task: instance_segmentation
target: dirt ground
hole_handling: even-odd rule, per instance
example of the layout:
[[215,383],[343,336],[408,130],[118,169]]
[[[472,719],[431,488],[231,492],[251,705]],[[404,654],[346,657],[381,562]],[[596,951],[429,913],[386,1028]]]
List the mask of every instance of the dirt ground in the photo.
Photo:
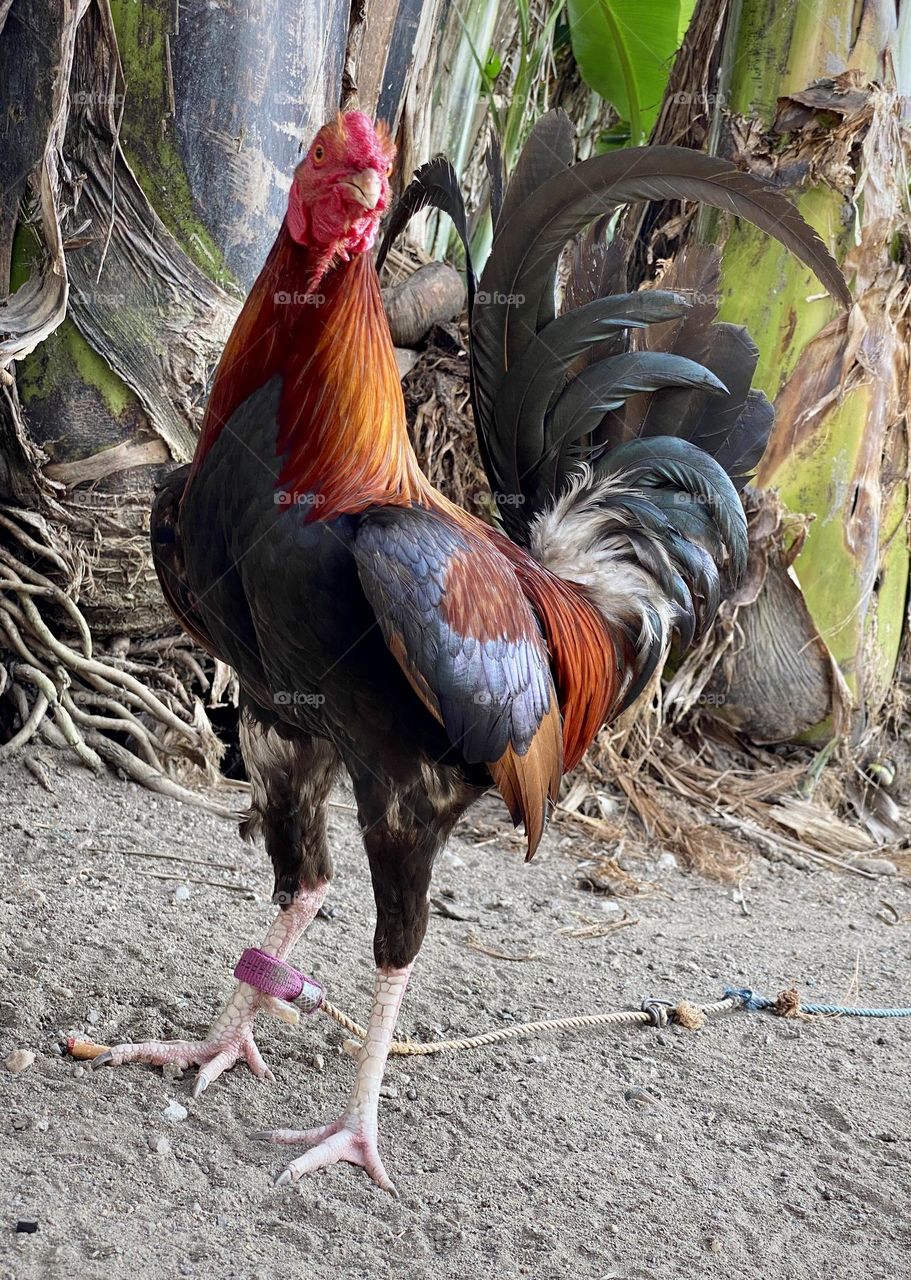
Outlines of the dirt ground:
[[[788,1021],[744,1012],[716,1019],[699,1033],[638,1028],[544,1036],[479,1051],[390,1062],[380,1143],[399,1198],[380,1193],[361,1171],[339,1165],[287,1190],[271,1185],[290,1153],[249,1141],[248,1132],[266,1126],[315,1124],[338,1114],[353,1071],[338,1028],[322,1015],[295,1029],[263,1019],[258,1039],[279,1080],[269,1087],[238,1067],[194,1103],[189,1076],[173,1081],[142,1065],[94,1072],[60,1054],[62,1036],[73,1030],[104,1042],[205,1032],[241,947],[259,940],[272,913],[264,853],[241,843],[230,823],[150,795],[111,776],[97,782],[48,753],[51,795],[18,763],[0,770],[3,927],[0,1058],[19,1047],[35,1052],[35,1063],[17,1075],[2,1068],[0,1277],[268,1277],[505,1278],[762,1277],[766,1280],[911,1276],[911,1021]],[[859,975],[858,997],[875,1005],[911,1004],[911,891],[906,883],[804,872],[755,860],[741,902],[733,889],[681,873],[660,850],[633,870],[649,889],[626,901],[595,896],[576,885],[585,846],[564,824],[554,826],[536,860],[526,867],[491,803],[463,831],[438,866],[435,889],[465,920],[435,914],[403,1012],[402,1030],[419,1039],[461,1034],[536,1018],[635,1006],[645,997],[713,999],[730,983],[773,994],[795,982],[806,998],[842,998]],[[331,820],[338,867],[332,919],[315,921],[297,960],[326,983],[333,1002],[362,1019],[370,993],[372,905],[366,867],[351,814],[340,807]],[[594,939],[560,932],[623,919],[637,921]],[[162,1113],[173,1099],[188,1109],[187,1118],[170,1123]],[[170,863],[159,855],[175,853],[228,867]],[[38,1222],[33,1235],[15,1231],[19,1220]],[[638,1088],[656,1101],[628,1100]]]

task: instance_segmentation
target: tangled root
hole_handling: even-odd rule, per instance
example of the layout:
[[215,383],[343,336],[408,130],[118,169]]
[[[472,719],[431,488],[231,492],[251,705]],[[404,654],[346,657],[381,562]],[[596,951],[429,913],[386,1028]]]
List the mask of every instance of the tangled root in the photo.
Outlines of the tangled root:
[[73,574],[64,557],[50,545],[43,545],[27,532],[25,515],[6,508],[0,514],[0,529],[6,536],[6,545],[0,544],[0,644],[14,656],[8,667],[0,667],[0,694],[11,701],[19,725],[0,749],[0,761],[21,753],[37,735],[68,749],[90,770],[99,774],[107,764],[155,791],[231,817],[235,809],[189,789],[175,779],[182,774],[208,785],[222,780],[217,768],[222,749],[208,719],[200,696],[225,693],[223,678],[215,691],[188,639],[178,635],[133,644],[123,637],[116,651],[96,655],[89,625],[72,596],[33,564],[46,560],[72,584]]

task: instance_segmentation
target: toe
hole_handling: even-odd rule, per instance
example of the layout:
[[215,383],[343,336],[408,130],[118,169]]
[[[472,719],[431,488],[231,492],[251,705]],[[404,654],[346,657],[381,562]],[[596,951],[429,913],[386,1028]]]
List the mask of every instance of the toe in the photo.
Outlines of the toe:
[[364,1168],[376,1185],[382,1190],[392,1195],[397,1196],[396,1188],[386,1172],[378,1152],[375,1148],[371,1151],[367,1152],[364,1161]]
[[358,1134],[337,1121],[322,1128],[308,1131],[286,1130],[259,1131],[251,1137],[284,1145],[306,1143],[311,1148],[290,1163],[276,1181],[276,1186],[284,1186],[297,1182],[309,1173],[342,1161],[361,1166],[378,1187],[390,1194],[396,1194],[394,1185],[386,1172],[379,1154],[375,1139],[365,1134]]
[[252,1073],[259,1079],[274,1083],[275,1077],[266,1064],[258,1047],[251,1035],[245,1042],[243,1047],[244,1057]]
[[126,1043],[113,1046],[105,1053],[93,1060],[93,1066],[121,1066],[136,1063],[144,1063],[155,1066],[172,1065],[184,1070],[192,1063],[199,1060],[197,1056],[198,1045],[190,1042],[182,1041],[148,1041],[150,1042]]
[[311,1146],[318,1142],[325,1135],[322,1129],[314,1130],[275,1129],[254,1131],[249,1135],[252,1140],[267,1142],[278,1145],[301,1146]]
[[195,1097],[199,1096],[227,1070],[231,1068],[237,1061],[238,1053],[234,1047],[228,1047],[216,1053],[205,1063],[198,1073],[193,1092]]
[[262,1002],[262,1009],[278,1019],[290,1025],[298,1025],[300,1021],[300,1012],[289,1002],[274,997],[264,996]]
[[298,1181],[306,1175],[319,1169],[333,1165],[346,1157],[345,1135],[335,1134],[319,1143],[290,1163],[276,1181],[276,1186],[283,1186]]

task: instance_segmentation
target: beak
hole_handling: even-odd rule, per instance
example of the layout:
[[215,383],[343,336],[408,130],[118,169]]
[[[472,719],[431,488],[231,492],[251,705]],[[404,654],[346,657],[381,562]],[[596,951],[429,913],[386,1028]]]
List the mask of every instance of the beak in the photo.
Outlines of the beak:
[[362,171],[343,180],[342,185],[346,187],[351,197],[366,210],[373,211],[380,201],[382,194],[382,185],[380,176],[374,168],[367,168]]

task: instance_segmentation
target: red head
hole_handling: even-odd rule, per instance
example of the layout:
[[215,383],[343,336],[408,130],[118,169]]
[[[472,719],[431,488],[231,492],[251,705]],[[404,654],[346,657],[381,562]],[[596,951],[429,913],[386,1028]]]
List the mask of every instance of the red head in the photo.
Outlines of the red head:
[[297,243],[319,251],[327,266],[335,256],[345,260],[370,248],[389,200],[389,178],[395,155],[395,148],[384,123],[375,127],[369,117],[362,112],[352,111],[338,116],[319,130],[304,160],[296,169],[290,192],[286,223],[291,236]]

